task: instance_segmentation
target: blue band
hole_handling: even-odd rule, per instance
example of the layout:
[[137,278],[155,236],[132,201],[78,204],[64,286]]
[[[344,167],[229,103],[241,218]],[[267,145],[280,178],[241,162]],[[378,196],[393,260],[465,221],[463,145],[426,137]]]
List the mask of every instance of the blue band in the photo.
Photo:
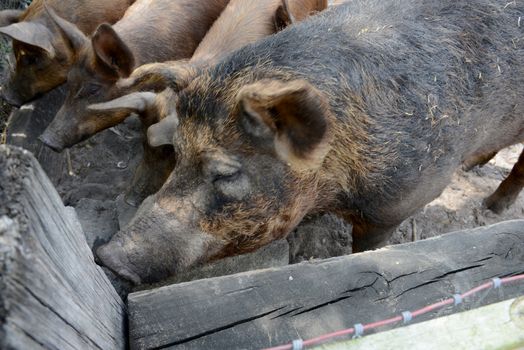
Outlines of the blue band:
[[405,324],[410,322],[411,321],[413,317],[411,312],[409,311],[404,311],[403,313],[402,311],[403,323]]
[[364,326],[360,323],[356,324],[355,324],[353,328],[354,328],[354,334],[353,338],[357,338],[362,336],[364,332]]
[[501,287],[502,285],[502,280],[499,278],[494,278],[492,279],[493,285],[493,287],[496,289]]
[[303,340],[301,339],[295,339],[297,340],[293,340],[292,344],[293,346],[292,350],[303,350]]

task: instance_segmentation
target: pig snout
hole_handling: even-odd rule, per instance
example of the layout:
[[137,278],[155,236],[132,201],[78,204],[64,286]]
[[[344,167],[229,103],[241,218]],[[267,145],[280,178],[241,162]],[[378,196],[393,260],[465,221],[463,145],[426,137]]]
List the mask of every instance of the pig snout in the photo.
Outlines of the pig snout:
[[68,148],[85,139],[88,135],[83,134],[77,126],[67,117],[59,112],[50,125],[45,130],[43,134],[39,138],[39,140],[52,149],[57,152],[61,152],[66,148]]
[[162,209],[155,202],[155,196],[151,196],[142,203],[134,218],[124,230],[115,234],[109,243],[100,247],[96,253],[102,263],[119,276],[136,284],[145,283],[155,283],[171,276],[197,263],[205,261],[224,245],[222,241],[202,231],[189,222],[196,213],[190,209],[187,214],[182,216],[178,215],[184,209],[176,210],[177,214]]
[[55,133],[48,129],[46,129],[44,133],[37,138],[48,147],[52,149],[53,151],[57,152],[61,152],[66,148],[63,143],[60,139]]
[[23,98],[14,93],[12,90],[5,86],[1,86],[3,87],[0,87],[0,95],[2,99],[12,106],[18,108],[23,104]]
[[134,272],[130,268],[130,264],[123,247],[116,242],[112,241],[111,242],[101,246],[96,250],[96,254],[104,266],[108,267],[110,270],[119,276],[136,284],[140,284],[141,280],[139,276]]

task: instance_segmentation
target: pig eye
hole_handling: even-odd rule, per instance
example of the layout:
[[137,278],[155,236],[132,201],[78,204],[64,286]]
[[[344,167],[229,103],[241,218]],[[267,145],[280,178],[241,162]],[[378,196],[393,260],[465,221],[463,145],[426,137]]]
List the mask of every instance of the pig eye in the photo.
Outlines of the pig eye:
[[97,95],[99,92],[101,88],[101,86],[96,84],[86,84],[80,88],[79,92],[78,92],[76,97],[83,98]]
[[240,200],[244,198],[249,192],[249,182],[248,177],[241,171],[239,170],[234,173],[226,175],[221,175],[215,178],[213,184],[217,192],[218,192],[224,197],[230,200]]
[[39,56],[35,54],[29,53],[25,53],[19,56],[22,64],[27,65],[33,65],[39,62]]
[[242,165],[237,157],[233,155],[226,155],[222,152],[211,152],[204,155],[204,160],[203,167],[204,175],[208,178],[215,190],[218,198],[221,198],[227,200],[241,200],[249,191],[249,180],[247,175],[242,170]]
[[224,174],[215,174],[213,181],[213,183],[222,182],[233,182],[239,178],[241,174],[240,169],[238,169],[233,172]]

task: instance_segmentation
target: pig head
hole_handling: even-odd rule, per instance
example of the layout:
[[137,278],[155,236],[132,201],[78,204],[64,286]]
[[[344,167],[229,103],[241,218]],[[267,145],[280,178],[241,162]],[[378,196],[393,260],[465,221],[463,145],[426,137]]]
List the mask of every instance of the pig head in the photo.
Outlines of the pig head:
[[104,21],[112,23],[119,19],[132,1],[126,0],[103,1],[99,0],[61,2],[53,0],[34,0],[26,10],[8,10],[0,11],[0,33],[12,39],[13,53],[10,59],[8,77],[2,88],[2,95],[7,102],[13,105],[18,106],[60,85],[66,81],[69,68],[75,59],[75,53],[69,42],[65,40],[46,9],[57,12],[63,17],[74,21],[83,33],[90,34],[98,24]]
[[69,73],[67,80],[68,95],[64,104],[41,138],[45,144],[58,151],[71,146],[105,129],[118,124],[130,114],[110,113],[98,113],[87,108],[89,105],[110,100],[123,95],[115,84],[118,79],[127,77],[136,66],[150,62],[174,60],[189,58],[210,27],[230,0],[160,0],[154,1],[142,0],[130,7],[123,18],[113,26],[106,24],[101,24],[89,39],[70,26],[63,19],[53,15],[54,22],[60,27],[62,35],[69,41],[80,42],[75,48],[77,58]]
[[13,40],[13,53],[9,60],[8,78],[2,88],[2,97],[9,103],[15,106],[19,106],[37,96],[65,82],[67,74],[67,67],[71,64],[73,59],[72,54],[67,45],[62,40],[54,26],[49,24],[42,18],[31,21],[20,21],[23,11],[15,12],[11,10],[7,10],[0,13],[2,27],[0,27],[0,32]]
[[139,210],[139,214],[126,229],[116,234],[109,243],[99,248],[97,253],[103,264],[125,278],[137,283],[158,281],[196,263],[252,251],[272,241],[286,236],[307,213],[318,207],[318,175],[324,158],[329,150],[331,117],[324,96],[307,82],[300,80],[287,82],[264,80],[233,89],[222,99],[206,98],[210,91],[221,90],[218,86],[208,89],[198,89],[193,82],[181,96],[177,104],[177,114],[172,141],[177,160],[174,170],[159,192]]
[[109,24],[101,24],[89,39],[72,24],[53,13],[51,15],[77,57],[68,74],[67,81],[67,95],[64,103],[51,123],[40,137],[41,141],[49,147],[56,151],[60,151],[77,143],[100,131],[122,122],[130,114],[122,111],[116,112],[111,115],[112,119],[108,118],[106,114],[88,110],[88,105],[98,102],[111,99],[116,93],[114,85],[119,78],[127,76],[133,71],[135,60],[133,53]]

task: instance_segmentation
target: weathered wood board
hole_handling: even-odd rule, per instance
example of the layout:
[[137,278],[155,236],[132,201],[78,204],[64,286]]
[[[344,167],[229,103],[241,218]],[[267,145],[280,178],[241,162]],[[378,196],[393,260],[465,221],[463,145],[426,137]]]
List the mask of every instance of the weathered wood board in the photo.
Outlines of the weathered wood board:
[[329,343],[313,348],[317,350],[366,350],[370,349],[377,350],[402,349],[419,350],[439,350],[443,349],[464,350],[493,349],[524,349],[524,297],[508,300],[468,311],[377,334],[355,339]]
[[126,345],[125,322],[125,306],[102,271],[95,263],[73,209],[64,207],[56,191],[33,156],[28,152],[19,148],[0,145],[0,349],[123,349]]
[[62,86],[57,88],[37,99],[31,103],[23,105],[20,109],[13,109],[7,123],[7,139],[5,143],[21,147],[32,152],[38,160],[48,176],[55,186],[67,175],[66,153],[56,153],[39,141],[38,138],[50,123],[58,111],[64,100],[65,96],[65,87]]
[[[376,251],[273,269],[263,270],[163,287],[158,289],[130,294],[128,300],[130,331],[130,344],[132,349],[155,349],[159,348],[188,349],[252,349],[284,344],[298,338],[307,339],[330,332],[351,327],[356,323],[367,323],[398,315],[401,311],[417,309],[457,293],[466,291],[488,279],[498,276],[507,276],[524,272],[524,220],[514,220],[487,227],[453,233],[423,241],[384,248]],[[499,290],[479,294],[457,309],[447,308],[415,319],[421,321],[516,296],[523,292],[523,285],[508,285]]]

